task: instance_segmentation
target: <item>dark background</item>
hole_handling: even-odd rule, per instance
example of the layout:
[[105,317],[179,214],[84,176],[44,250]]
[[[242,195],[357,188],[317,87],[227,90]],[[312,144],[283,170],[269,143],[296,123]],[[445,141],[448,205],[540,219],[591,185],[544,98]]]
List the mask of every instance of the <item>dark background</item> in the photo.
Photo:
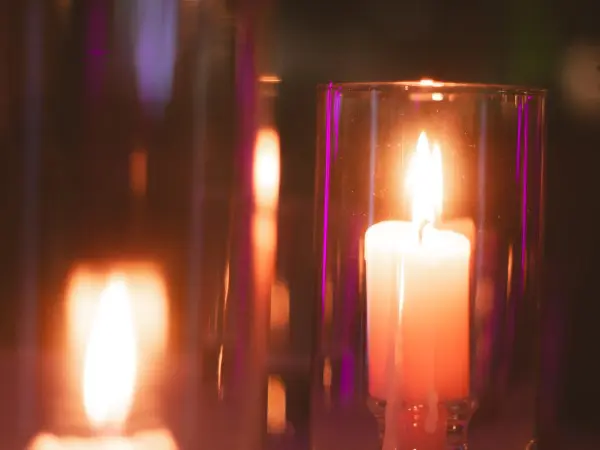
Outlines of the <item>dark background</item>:
[[[549,88],[547,111],[548,124],[546,246],[548,293],[555,323],[551,326],[558,362],[559,384],[556,407],[562,420],[581,423],[591,429],[600,425],[600,367],[597,346],[600,341],[600,297],[596,272],[600,238],[597,224],[600,135],[600,34],[596,2],[592,0],[551,1],[533,0],[484,1],[284,0],[272,6],[274,34],[270,46],[271,69],[282,78],[278,111],[283,153],[282,196],[311,199],[314,184],[315,84],[330,81],[417,79],[423,76],[460,81],[530,84]],[[54,1],[5,0],[0,3],[0,237],[0,343],[5,349],[33,343],[19,340],[19,327],[31,309],[36,290],[51,289],[52,265],[70,258],[64,236],[86,248],[87,236],[95,227],[125,238],[131,205],[115,180],[128,176],[125,171],[106,174],[105,167],[126,167],[127,151],[143,134],[148,142],[161,138],[143,130],[152,129],[153,114],[142,112],[132,93],[135,74],[118,63],[122,37],[114,32],[118,2],[91,0]],[[187,92],[183,88],[191,63],[189,54],[197,28],[195,14],[182,18],[176,36],[179,63],[173,65],[173,101],[185,105]],[[153,204],[158,217],[177,209],[177,173],[165,174],[168,187]],[[98,94],[86,83],[89,54],[96,54],[94,72],[109,71]],[[52,299],[45,299],[37,312],[43,324],[57,312]],[[56,260],[38,273],[37,252],[54,253]],[[161,158],[176,172],[186,158],[174,152]],[[93,7],[104,11],[102,20],[94,25],[88,20]],[[99,41],[90,43],[86,37],[91,26],[98,27]],[[163,228],[176,233],[181,224],[166,221]],[[73,221],[52,212],[58,209],[72,211]],[[67,169],[74,165],[87,168],[81,173]]]

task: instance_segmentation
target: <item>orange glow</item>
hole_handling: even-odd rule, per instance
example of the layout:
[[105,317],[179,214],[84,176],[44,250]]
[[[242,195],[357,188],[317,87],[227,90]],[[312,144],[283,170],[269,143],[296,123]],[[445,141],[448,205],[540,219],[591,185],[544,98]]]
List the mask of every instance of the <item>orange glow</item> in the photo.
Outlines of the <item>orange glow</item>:
[[264,128],[258,131],[254,152],[253,175],[253,188],[255,201],[258,207],[271,209],[277,207],[279,193],[280,173],[280,158],[279,137],[278,132],[270,128]]
[[278,77],[274,75],[264,75],[259,77],[259,81],[263,83],[270,83],[275,84],[281,82],[281,79]]
[[267,424],[268,432],[272,434],[285,434],[287,421],[286,412],[286,389],[282,379],[276,376],[269,376],[268,379]]
[[67,311],[70,353],[69,361],[73,364],[72,371],[84,389],[84,406],[91,422],[101,428],[118,426],[119,422],[126,419],[133,397],[134,386],[150,376],[155,376],[165,350],[167,338],[168,310],[166,288],[161,272],[152,263],[136,262],[116,262],[106,266],[88,265],[82,264],[73,271],[68,283],[66,307]]
[[28,450],[138,450],[177,450],[177,445],[171,433],[165,429],[158,429],[138,433],[130,438],[115,437],[111,437],[92,439],[71,436],[59,438],[49,434],[41,434],[37,436],[28,447]]
[[431,150],[426,133],[422,132],[419,137],[416,150],[411,160],[407,176],[407,184],[410,191],[412,203],[412,218],[414,223],[421,224],[424,222],[433,223],[441,213],[443,197],[443,178],[441,154],[440,146],[434,145]]
[[130,187],[133,194],[139,196],[144,196],[147,191],[147,152],[143,150],[136,150],[130,154]]
[[270,326],[272,330],[276,329],[281,330],[287,329],[289,325],[289,320],[290,296],[289,289],[284,281],[278,281],[273,286],[271,290]]
[[421,79],[420,81],[420,85],[422,86],[439,87],[443,87],[445,83],[441,82],[435,81],[432,79]]
[[268,295],[271,288],[275,261],[277,238],[276,218],[271,214],[255,214],[253,220],[253,245],[254,273],[257,287],[260,291],[260,296]]
[[441,93],[432,93],[431,96],[432,100],[435,101],[442,101],[444,99],[444,95]]
[[118,429],[125,423],[132,404],[135,385],[137,353],[130,296],[125,279],[114,275],[100,296],[85,355],[83,393],[85,410],[92,424],[101,429]]

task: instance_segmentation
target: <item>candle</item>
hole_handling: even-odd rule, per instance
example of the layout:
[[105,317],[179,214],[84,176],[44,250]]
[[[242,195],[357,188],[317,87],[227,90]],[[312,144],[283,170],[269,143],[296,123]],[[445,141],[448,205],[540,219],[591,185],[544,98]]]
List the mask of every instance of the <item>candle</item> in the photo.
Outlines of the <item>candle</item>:
[[29,447],[29,450],[177,450],[177,446],[170,432],[164,428],[156,430],[141,432],[126,438],[124,437],[100,437],[92,438],[70,437],[57,437],[50,434],[39,434],[33,441]]
[[[68,436],[59,437],[41,433],[27,446],[31,450],[142,450],[174,450],[178,447],[169,431],[161,428],[145,431],[126,437],[119,434],[126,424],[133,402],[141,349],[151,354],[161,349],[164,344],[166,303],[164,286],[158,272],[150,265],[121,265],[108,271],[95,272],[86,268],[76,270],[71,280],[68,292],[68,305],[71,320],[70,341],[73,350],[82,349],[84,354],[72,360],[83,364],[82,377],[82,390],[83,404],[88,420],[96,432],[95,436],[87,438]],[[141,311],[147,314],[138,318],[135,313]],[[149,325],[155,325],[154,330],[149,330]]]
[[[441,210],[442,187],[441,154],[439,147],[430,148],[426,135],[422,132],[408,174],[408,180],[412,193],[413,222],[388,221],[375,224],[368,229],[365,236],[368,329],[367,340],[369,359],[369,390],[373,397],[387,399],[391,384],[399,374],[402,396],[407,402],[421,403],[468,397],[469,384],[469,280],[472,228],[466,220],[436,228],[432,225]],[[397,335],[399,340],[399,360],[396,360]]]

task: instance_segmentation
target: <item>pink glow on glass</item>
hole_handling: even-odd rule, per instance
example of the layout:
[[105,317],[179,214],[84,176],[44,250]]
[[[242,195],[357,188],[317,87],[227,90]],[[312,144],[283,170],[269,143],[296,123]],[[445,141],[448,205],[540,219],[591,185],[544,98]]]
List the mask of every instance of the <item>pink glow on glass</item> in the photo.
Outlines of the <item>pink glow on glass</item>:
[[94,96],[99,95],[101,91],[104,77],[106,61],[107,45],[107,15],[105,3],[101,1],[95,1],[91,8],[88,27],[88,34],[86,40],[86,57],[87,61],[86,68],[86,72],[87,90]]
[[135,62],[139,96],[143,102],[162,105],[170,99],[176,53],[177,21],[177,3],[173,0],[137,0],[134,10],[135,16],[132,25],[134,29]]

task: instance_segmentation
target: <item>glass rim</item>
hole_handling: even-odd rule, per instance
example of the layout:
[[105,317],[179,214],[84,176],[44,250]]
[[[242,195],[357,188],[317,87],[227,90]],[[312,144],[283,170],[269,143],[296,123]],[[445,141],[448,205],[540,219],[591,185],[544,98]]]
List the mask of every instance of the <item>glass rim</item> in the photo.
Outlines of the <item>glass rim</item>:
[[416,90],[430,92],[435,91],[446,92],[451,91],[455,93],[494,93],[545,96],[548,89],[530,86],[478,83],[454,82],[448,82],[429,79],[421,79],[423,80],[403,81],[376,81],[370,82],[366,81],[356,82],[335,82],[321,83],[317,85],[317,90],[321,91],[331,89],[337,89],[355,91],[369,91],[381,89],[395,89]]

